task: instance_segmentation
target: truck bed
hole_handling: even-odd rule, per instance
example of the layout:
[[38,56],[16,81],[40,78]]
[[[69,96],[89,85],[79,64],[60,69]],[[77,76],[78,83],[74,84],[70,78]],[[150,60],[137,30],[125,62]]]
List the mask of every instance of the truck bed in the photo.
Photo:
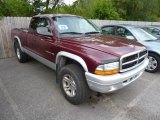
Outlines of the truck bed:
[[27,34],[29,30],[29,28],[15,28],[11,30],[11,37],[13,40],[15,36],[18,36],[21,41],[22,45],[23,44],[27,37]]

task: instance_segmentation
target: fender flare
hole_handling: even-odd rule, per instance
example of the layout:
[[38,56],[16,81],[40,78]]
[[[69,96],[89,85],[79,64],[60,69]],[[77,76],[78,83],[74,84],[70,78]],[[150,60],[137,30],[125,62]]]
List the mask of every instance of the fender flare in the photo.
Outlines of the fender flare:
[[88,68],[84,60],[80,57],[74,54],[68,52],[62,51],[58,53],[56,57],[56,64],[58,64],[58,61],[59,57],[63,56],[71,59],[76,61],[77,62],[82,66],[86,73],[87,71],[88,73]]
[[18,36],[14,36],[14,43],[16,38],[16,40],[17,40],[19,44],[22,51],[23,51],[23,48],[19,37]]

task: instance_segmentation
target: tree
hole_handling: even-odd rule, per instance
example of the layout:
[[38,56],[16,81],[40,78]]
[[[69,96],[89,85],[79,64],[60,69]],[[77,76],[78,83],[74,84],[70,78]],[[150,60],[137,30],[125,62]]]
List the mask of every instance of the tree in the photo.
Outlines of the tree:
[[158,5],[160,5],[160,0],[149,0],[151,1],[145,0],[113,0],[113,2],[117,11],[123,19],[129,20],[133,20],[150,21],[154,21],[158,20],[158,14],[160,10]]
[[93,18],[104,19],[121,19],[118,13],[114,7],[112,1],[113,0],[96,0],[96,1],[93,7],[94,7],[93,10]]
[[0,9],[0,15],[5,16],[30,16],[32,12],[31,6],[28,2],[27,0],[6,0],[8,1],[1,0]]
[[83,16],[90,19],[90,18],[95,19],[116,19],[131,20],[152,21],[156,21],[160,20],[160,0],[149,0],[151,1],[145,0],[78,0],[73,3],[73,5],[69,5],[69,6],[62,2],[59,2],[62,0],[0,0],[0,16],[32,16],[41,13],[58,13],[66,13],[78,15]]
[[96,1],[97,0],[78,0],[73,4],[75,7],[75,14],[77,14],[83,16],[87,18],[92,18],[93,14],[93,7]]
[[33,12],[34,14],[43,13],[50,11],[54,11],[54,10],[58,4],[59,2],[59,0],[29,0],[30,4],[32,4],[33,8]]

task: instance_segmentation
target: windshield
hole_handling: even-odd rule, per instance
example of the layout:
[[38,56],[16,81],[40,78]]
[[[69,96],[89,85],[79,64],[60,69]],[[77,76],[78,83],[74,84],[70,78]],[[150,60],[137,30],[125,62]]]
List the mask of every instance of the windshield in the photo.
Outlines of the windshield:
[[94,33],[92,34],[98,33],[100,32],[99,28],[92,23],[85,19],[80,17],[70,16],[63,16],[61,17],[54,17],[53,20],[57,30],[60,34],[79,34]]
[[148,33],[156,37],[157,39],[160,35],[160,29],[152,27],[143,27],[145,28],[141,28],[144,30]]
[[157,38],[143,30],[143,29],[136,27],[132,28],[129,29],[131,30],[133,35],[135,36],[137,40],[143,41],[150,40],[156,40]]

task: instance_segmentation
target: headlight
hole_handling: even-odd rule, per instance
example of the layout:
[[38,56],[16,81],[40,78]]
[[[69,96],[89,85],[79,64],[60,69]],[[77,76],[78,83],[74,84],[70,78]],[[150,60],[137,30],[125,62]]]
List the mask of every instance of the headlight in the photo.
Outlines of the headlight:
[[95,73],[95,74],[100,75],[110,75],[118,73],[120,71],[119,68],[119,62],[112,62],[114,63],[103,64],[105,65],[100,65],[96,68]]

